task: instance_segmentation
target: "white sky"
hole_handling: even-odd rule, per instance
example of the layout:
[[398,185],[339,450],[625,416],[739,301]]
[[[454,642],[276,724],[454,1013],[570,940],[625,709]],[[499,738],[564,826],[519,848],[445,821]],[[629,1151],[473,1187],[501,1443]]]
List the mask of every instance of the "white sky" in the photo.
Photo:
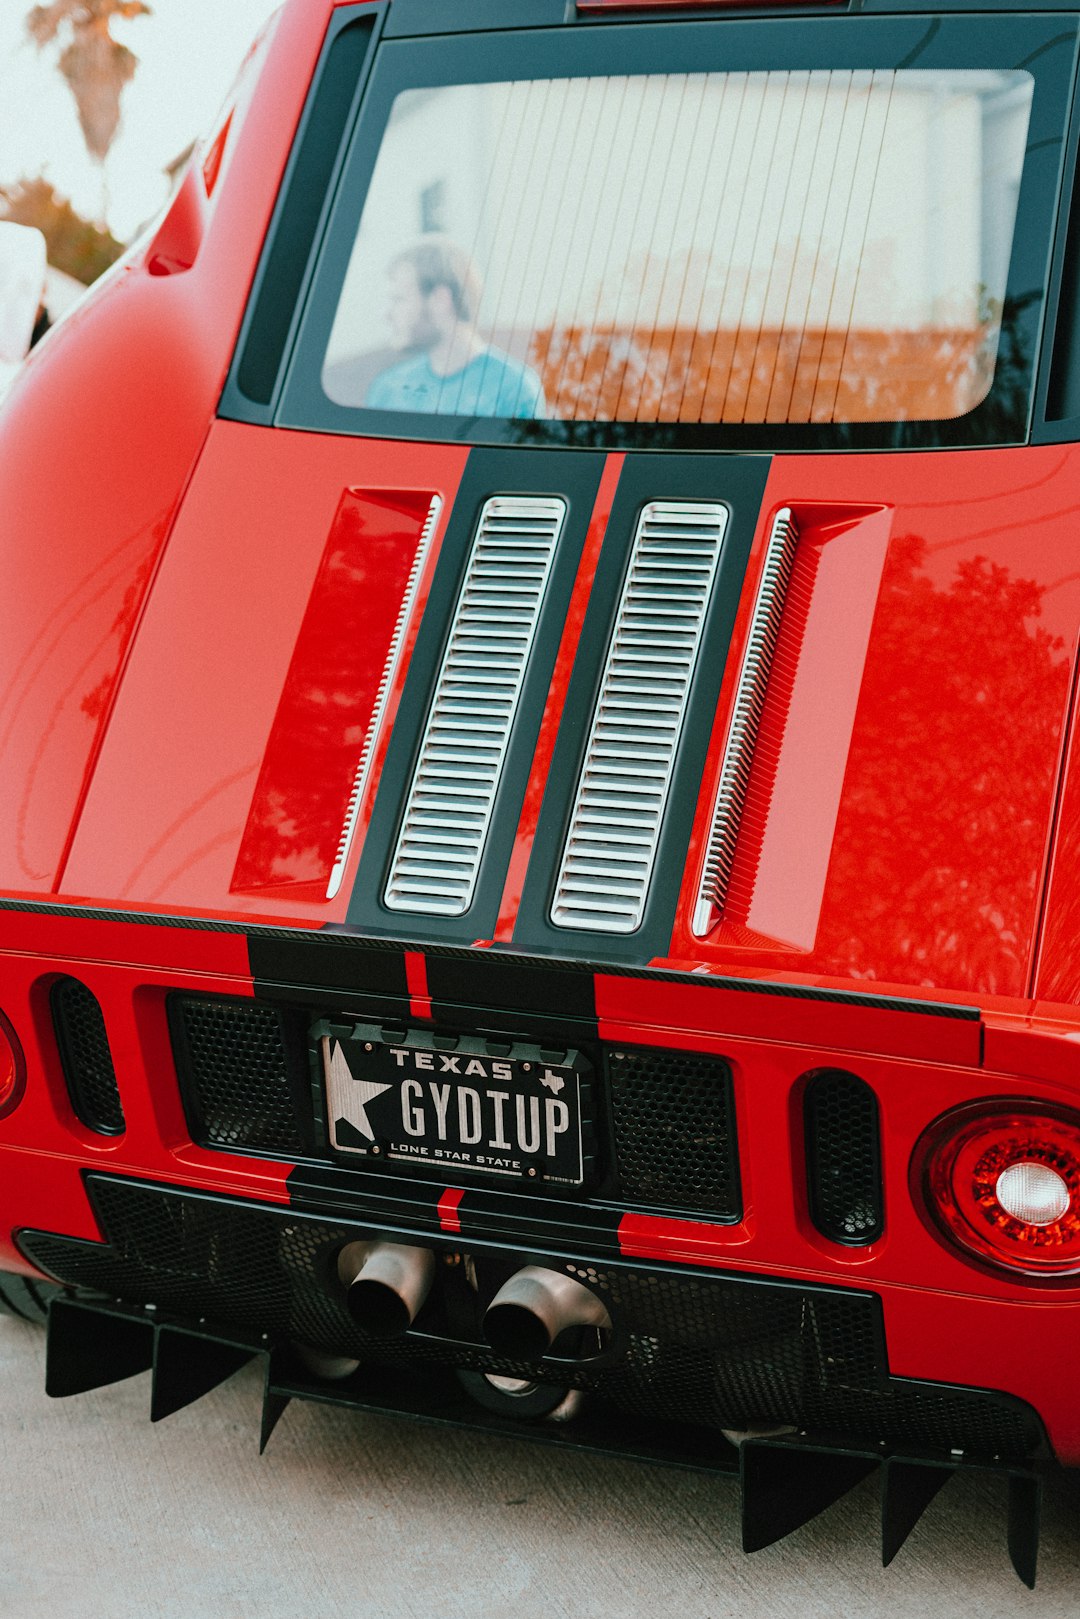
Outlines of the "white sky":
[[[139,56],[139,67],[121,102],[123,121],[108,158],[109,224],[120,240],[126,240],[160,208],[168,193],[163,169],[195,136],[208,132],[251,40],[280,0],[149,0],[154,15],[114,24],[114,34]],[[87,155],[70,90],[55,66],[55,49],[40,54],[26,36],[24,22],[33,0],[0,0],[0,185],[41,173],[87,217],[97,217],[101,198],[99,171]]]

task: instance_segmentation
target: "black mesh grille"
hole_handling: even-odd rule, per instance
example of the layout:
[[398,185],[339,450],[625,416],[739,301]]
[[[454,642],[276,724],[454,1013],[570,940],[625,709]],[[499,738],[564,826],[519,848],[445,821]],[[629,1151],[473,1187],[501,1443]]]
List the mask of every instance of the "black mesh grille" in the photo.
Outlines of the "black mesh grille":
[[249,1001],[175,996],[169,1000],[174,1052],[193,1139],[205,1145],[299,1155],[302,1147],[287,1068],[286,1051],[278,1015],[272,1008]]
[[807,1172],[811,1218],[819,1231],[831,1240],[851,1246],[869,1244],[883,1233],[884,1221],[877,1100],[869,1086],[854,1075],[840,1071],[825,1071],[813,1077],[805,1093]]
[[741,1212],[731,1073],[725,1061],[692,1053],[650,1049],[609,1051],[606,1060],[612,1107],[619,1178],[625,1200],[638,1204],[704,1212],[721,1219],[739,1219]]
[[66,977],[57,981],[51,990],[51,1010],[61,1062],[72,1106],[78,1118],[96,1133],[112,1135],[124,1133],[125,1121],[101,1007],[92,992],[76,978]]
[[[88,1184],[110,1247],[26,1232],[20,1242],[28,1257],[59,1280],[123,1298],[303,1342],[332,1353],[390,1364],[438,1364],[582,1386],[621,1410],[714,1428],[778,1422],[854,1438],[1019,1459],[1043,1444],[1040,1423],[1027,1406],[998,1396],[888,1378],[878,1301],[873,1295],[580,1261],[552,1261],[603,1294],[626,1347],[616,1364],[567,1376],[559,1369],[500,1359],[483,1347],[410,1338],[375,1344],[352,1321],[331,1278],[338,1248],[357,1234],[353,1227],[273,1209],[227,1203],[93,1176]],[[472,1326],[456,1320],[453,1337],[478,1339],[482,1298],[467,1290],[463,1267],[451,1252],[438,1272],[436,1290],[453,1288],[472,1301]]]

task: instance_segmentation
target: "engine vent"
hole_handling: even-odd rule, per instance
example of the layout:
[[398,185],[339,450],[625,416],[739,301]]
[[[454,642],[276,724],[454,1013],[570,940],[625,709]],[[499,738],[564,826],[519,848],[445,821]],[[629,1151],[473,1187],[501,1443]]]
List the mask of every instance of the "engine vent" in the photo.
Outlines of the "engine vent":
[[806,1090],[804,1104],[807,1162],[807,1180],[811,1219],[818,1230],[829,1240],[848,1246],[869,1245],[884,1233],[884,1218],[878,1104],[872,1089],[855,1075],[839,1070],[826,1070],[814,1076]]
[[63,977],[54,984],[50,998],[54,1029],[65,1079],[73,1110],[82,1123],[94,1132],[105,1135],[119,1135],[125,1131],[125,1120],[114,1067],[100,1004],[87,986],[73,977]]
[[733,715],[724,756],[693,928],[698,937],[706,936],[723,905],[729,883],[748,782],[788,586],[796,552],[798,530],[791,511],[786,508],[777,514],[770,538],[735,699]]
[[471,905],[528,663],[567,507],[564,499],[552,497],[497,497],[487,502],[482,513],[425,730],[385,894],[385,903],[390,910],[440,916],[460,916]]
[[728,521],[728,510],[722,503],[666,502],[649,503],[643,510],[633,544],[629,571],[607,658],[550,915],[556,927],[629,934],[641,926],[686,709]]
[[384,724],[387,708],[400,663],[405,634],[412,617],[424,569],[443,505],[441,498],[436,495],[432,499],[420,536],[377,692],[374,709],[366,731],[345,820],[326,894],[327,899],[335,898],[343,880],[364,799],[376,746]]

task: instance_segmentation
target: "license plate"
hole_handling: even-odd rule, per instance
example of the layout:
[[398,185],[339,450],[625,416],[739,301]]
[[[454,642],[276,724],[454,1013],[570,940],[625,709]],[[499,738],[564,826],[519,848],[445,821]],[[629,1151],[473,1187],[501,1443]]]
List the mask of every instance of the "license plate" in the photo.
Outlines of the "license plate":
[[575,1052],[557,1053],[557,1062],[537,1047],[518,1044],[492,1049],[490,1043],[472,1036],[442,1037],[415,1030],[396,1040],[377,1027],[322,1023],[313,1032],[320,1048],[330,1143],[338,1153],[375,1162],[424,1165],[453,1173],[463,1171],[574,1186],[584,1181],[587,1155],[583,1143],[583,1092],[588,1067]]

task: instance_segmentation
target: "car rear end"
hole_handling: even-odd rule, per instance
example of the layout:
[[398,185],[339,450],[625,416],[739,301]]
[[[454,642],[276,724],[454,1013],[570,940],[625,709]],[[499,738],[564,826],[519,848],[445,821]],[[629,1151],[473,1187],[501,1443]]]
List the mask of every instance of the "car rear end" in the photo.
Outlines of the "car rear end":
[[[742,1475],[746,1546],[769,1544],[880,1467],[888,1558],[956,1467],[990,1468],[1006,1480],[1013,1563],[1033,1581],[1042,1466],[1080,1461],[1080,1409],[1069,1354],[1080,1308],[1076,769],[1072,728],[1079,607],[1074,97],[1080,10],[778,3],[757,8],[599,0],[400,0],[315,6],[294,0],[271,31],[168,216],[109,287],[32,360],[0,419],[0,481],[17,595],[1,674],[0,1268],[64,1290],[50,1305],[48,1388],[68,1394],[153,1366],[153,1415],[187,1404],[253,1354],[267,1360],[264,1440],[291,1396],[479,1425]],[[46,465],[50,409],[66,376],[84,387],[107,343],[103,417],[69,445],[78,487],[18,495],[17,474]],[[138,384],[114,356],[125,331],[161,370]],[[119,495],[134,389],[147,450]],[[124,518],[75,522],[95,477]]]

